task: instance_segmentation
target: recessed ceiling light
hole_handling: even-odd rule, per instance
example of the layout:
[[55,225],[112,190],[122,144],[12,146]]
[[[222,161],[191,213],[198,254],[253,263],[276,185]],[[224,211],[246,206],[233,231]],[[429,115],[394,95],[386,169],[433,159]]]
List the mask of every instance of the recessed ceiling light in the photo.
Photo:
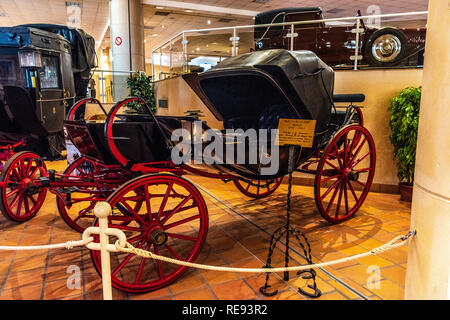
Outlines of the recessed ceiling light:
[[164,9],[164,7],[160,6],[156,6],[156,9]]
[[192,10],[188,9],[184,11],[188,13],[194,12]]
[[200,48],[198,47],[197,46],[196,51],[200,51]]
[[158,35],[160,34],[155,34],[157,33],[151,35],[154,37],[160,36]]
[[207,24],[210,25],[211,24],[211,20],[207,20]]

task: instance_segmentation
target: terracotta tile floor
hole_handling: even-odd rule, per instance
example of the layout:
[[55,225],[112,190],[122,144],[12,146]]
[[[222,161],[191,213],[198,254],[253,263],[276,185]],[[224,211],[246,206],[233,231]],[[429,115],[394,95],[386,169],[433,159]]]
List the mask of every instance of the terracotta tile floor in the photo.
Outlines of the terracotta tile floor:
[[[273,195],[265,199],[253,200],[241,195],[233,184],[192,176],[188,177],[199,186],[207,204],[210,218],[207,241],[197,261],[208,264],[245,267],[262,267],[265,263],[270,235],[276,228],[284,223],[287,185],[283,184]],[[410,223],[410,205],[399,201],[399,195],[370,193],[363,206],[354,218],[340,225],[330,225],[323,220],[315,209],[313,187],[293,186],[291,223],[306,233],[311,244],[314,262],[327,261],[360,253],[391,240],[394,236],[406,233]],[[0,251],[0,299],[102,299],[101,280],[94,269],[88,250],[84,248],[77,248],[70,251],[65,250],[8,252]],[[323,293],[321,299],[403,299],[407,248],[403,247],[383,254],[379,257],[371,256],[366,258],[322,269],[317,272],[317,285]],[[297,287],[305,288],[311,281],[298,278],[292,273],[289,282],[281,281],[282,274],[271,276],[271,288],[279,290],[279,294],[268,298],[261,295],[258,290],[264,283],[265,275],[224,273],[190,269],[184,276],[168,287],[146,294],[128,294],[114,290],[113,299],[273,299],[277,300],[292,299],[308,299],[297,292]],[[0,245],[32,245],[56,243],[79,239],[80,235],[69,228],[59,216],[54,195],[48,193],[46,202],[36,217],[30,221],[22,224],[15,224],[0,216]],[[275,251],[272,262],[282,267],[284,259],[283,253],[284,245]],[[300,255],[301,248],[293,244],[292,265],[305,262]],[[72,280],[73,271],[70,266],[80,269],[81,280],[78,286]],[[47,164],[59,171],[65,170],[65,163],[61,161]]]

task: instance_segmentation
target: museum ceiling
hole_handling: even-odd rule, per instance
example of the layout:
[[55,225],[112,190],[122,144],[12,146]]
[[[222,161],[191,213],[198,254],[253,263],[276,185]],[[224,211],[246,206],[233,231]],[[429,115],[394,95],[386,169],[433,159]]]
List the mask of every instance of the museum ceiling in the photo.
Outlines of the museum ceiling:
[[[192,0],[178,0],[174,1],[158,0],[141,0],[144,4],[144,16],[146,51],[146,58],[150,59],[151,51],[163,43],[168,39],[183,30],[253,24],[253,17],[256,13],[281,7],[312,6],[319,6],[323,9],[325,18],[355,16],[357,9],[361,10],[362,14],[373,13],[375,4],[379,7],[381,14],[427,10],[428,0],[319,0]],[[71,1],[55,0],[1,0],[0,5],[0,26],[8,26],[27,23],[44,23],[67,24],[69,17],[67,5],[77,6],[81,12],[80,27],[93,36],[98,42],[98,47],[109,48],[109,34],[108,21],[109,13],[108,0],[75,0]],[[230,50],[230,43],[226,40],[229,35],[222,32],[219,36],[203,33],[193,35],[189,51],[192,55],[199,51],[221,55],[226,55]],[[381,23],[399,26],[423,26],[426,22],[422,16],[408,18],[384,19]],[[250,38],[250,34],[242,33],[239,37],[244,41],[240,42],[243,47],[247,46],[245,39]]]

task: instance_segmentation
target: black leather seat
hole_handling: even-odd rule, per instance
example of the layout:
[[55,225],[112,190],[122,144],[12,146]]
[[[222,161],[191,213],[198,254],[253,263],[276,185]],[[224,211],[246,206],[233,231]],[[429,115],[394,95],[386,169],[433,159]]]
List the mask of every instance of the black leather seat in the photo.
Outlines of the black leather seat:
[[334,102],[345,103],[352,103],[363,102],[365,99],[365,95],[363,94],[335,94],[337,95],[333,95],[333,100]]

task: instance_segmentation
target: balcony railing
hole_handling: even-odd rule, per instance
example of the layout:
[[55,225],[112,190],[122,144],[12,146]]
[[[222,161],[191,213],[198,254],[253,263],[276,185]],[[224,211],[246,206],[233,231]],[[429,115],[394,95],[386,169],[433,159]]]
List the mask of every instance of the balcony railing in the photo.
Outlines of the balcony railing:
[[[360,43],[360,35],[365,31],[361,26],[364,20],[390,20],[396,18],[415,16],[425,16],[429,13],[427,11],[372,15],[315,20],[252,25],[185,30],[177,34],[152,51],[152,77],[153,81],[161,80],[172,76],[176,76],[185,73],[189,73],[192,67],[189,62],[197,57],[209,58],[218,61],[233,56],[250,51],[254,44],[254,32],[255,28],[289,27],[290,31],[286,36],[290,38],[289,49],[294,51],[294,40],[297,36],[295,26],[301,25],[332,24],[337,25],[354,23],[354,27],[351,32],[355,35],[355,45],[353,58],[349,57],[349,65],[355,70],[359,70],[359,63],[362,57],[358,43]],[[213,41],[210,46],[214,47],[229,48],[229,50],[223,51],[201,48],[196,46],[197,39],[211,37]],[[243,38],[246,38],[247,48],[242,43]],[[193,40],[188,42],[190,36]]]

